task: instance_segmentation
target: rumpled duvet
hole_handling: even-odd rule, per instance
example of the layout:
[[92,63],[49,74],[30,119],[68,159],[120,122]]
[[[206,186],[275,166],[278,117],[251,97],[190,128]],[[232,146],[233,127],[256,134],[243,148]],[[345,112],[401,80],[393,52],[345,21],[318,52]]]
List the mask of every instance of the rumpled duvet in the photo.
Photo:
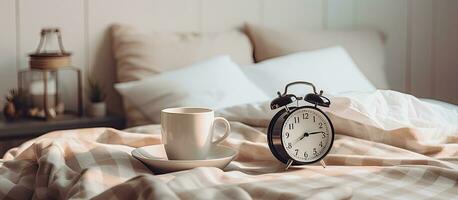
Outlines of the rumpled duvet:
[[285,166],[277,161],[272,155],[266,142],[266,128],[275,111],[268,110],[268,102],[236,106],[218,111],[219,115],[231,120],[232,133],[222,144],[238,150],[238,157],[224,169],[202,167],[166,174],[157,174],[142,163],[131,156],[131,151],[138,147],[161,143],[160,125],[146,126],[123,131],[106,128],[80,129],[52,132],[24,143],[18,147],[7,152],[0,165],[0,199],[205,199],[442,199],[446,200],[458,198],[458,113],[456,109],[447,109],[443,107],[423,102],[412,96],[392,91],[378,91],[373,93],[348,93],[331,98],[332,104],[330,108],[324,109],[333,123],[337,135],[331,151],[325,159],[326,169],[318,165],[297,166],[285,171]]

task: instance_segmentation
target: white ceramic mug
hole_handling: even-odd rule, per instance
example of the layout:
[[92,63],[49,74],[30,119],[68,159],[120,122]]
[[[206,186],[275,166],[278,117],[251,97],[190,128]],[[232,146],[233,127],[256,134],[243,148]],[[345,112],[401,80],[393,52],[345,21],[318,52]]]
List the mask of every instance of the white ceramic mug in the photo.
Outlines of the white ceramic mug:
[[[221,117],[214,117],[214,113],[213,109],[203,108],[183,107],[181,108],[169,108],[161,111],[161,125],[162,139],[168,159],[173,160],[197,160],[206,159],[212,145],[216,145],[225,139],[229,135],[230,129],[230,125],[228,121]],[[214,124],[219,121],[225,125],[225,134],[213,142]]]

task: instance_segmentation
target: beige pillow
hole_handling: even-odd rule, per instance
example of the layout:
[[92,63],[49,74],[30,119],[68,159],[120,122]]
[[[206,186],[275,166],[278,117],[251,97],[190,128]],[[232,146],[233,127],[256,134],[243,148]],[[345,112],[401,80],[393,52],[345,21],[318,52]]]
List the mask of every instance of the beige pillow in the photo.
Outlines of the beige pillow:
[[247,36],[241,31],[235,30],[219,33],[167,33],[155,32],[148,34],[140,33],[130,26],[116,25],[112,26],[113,44],[113,50],[115,58],[117,62],[118,77],[121,82],[134,80],[138,80],[156,73],[178,68],[184,66],[216,56],[224,54],[230,56],[232,60],[241,65],[249,64],[253,63],[252,48],[251,44]]
[[246,30],[254,46],[254,54],[256,62],[264,61],[263,60],[296,52],[313,50],[340,45],[347,51],[363,73],[378,89],[389,89],[385,72],[385,49],[382,34],[376,31],[366,30],[332,30],[334,31],[326,30],[286,30],[269,28],[250,24],[246,24]]
[[[118,81],[123,82],[139,80],[158,73],[186,66],[196,62],[211,58],[215,56],[223,54],[231,56],[232,60],[239,64],[244,65],[253,63],[253,49],[247,36],[243,33],[236,30],[219,33],[168,33],[152,32],[148,34],[138,32],[134,27],[123,25],[112,25],[113,53],[116,60]],[[124,98],[124,108],[128,121],[128,126],[150,123],[133,105]]]

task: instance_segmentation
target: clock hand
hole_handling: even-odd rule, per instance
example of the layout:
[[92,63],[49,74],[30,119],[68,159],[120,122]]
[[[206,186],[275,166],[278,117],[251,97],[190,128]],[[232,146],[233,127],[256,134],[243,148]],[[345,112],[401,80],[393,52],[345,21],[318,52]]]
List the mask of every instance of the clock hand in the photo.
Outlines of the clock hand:
[[309,133],[305,132],[302,136],[297,139],[293,144],[294,145],[298,142],[300,141],[306,137],[310,136],[309,135]]
[[298,142],[305,138],[306,137],[307,137],[314,134],[325,133],[322,131],[318,131],[314,132],[309,132],[311,133],[306,132],[292,144],[294,145]]
[[307,137],[314,134],[325,133],[322,131],[318,131],[314,132],[309,132],[311,133],[306,132],[293,143],[294,146],[297,142],[298,142],[305,138],[306,137]]
[[302,136],[298,139],[299,141],[303,139],[304,138],[309,136],[309,133],[305,132],[303,136]]
[[319,131],[315,132],[311,132],[307,134],[313,135],[314,134],[325,133],[322,131]]

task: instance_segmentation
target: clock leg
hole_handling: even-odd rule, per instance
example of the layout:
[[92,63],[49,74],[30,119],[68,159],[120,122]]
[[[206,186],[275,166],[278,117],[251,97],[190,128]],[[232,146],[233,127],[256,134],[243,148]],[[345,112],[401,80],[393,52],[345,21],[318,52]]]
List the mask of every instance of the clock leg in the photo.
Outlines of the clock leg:
[[326,164],[324,160],[320,160],[320,164],[324,167],[322,168],[326,168]]
[[292,165],[293,161],[291,158],[289,161],[288,159],[287,165],[285,169],[285,171],[288,170],[291,165]]

